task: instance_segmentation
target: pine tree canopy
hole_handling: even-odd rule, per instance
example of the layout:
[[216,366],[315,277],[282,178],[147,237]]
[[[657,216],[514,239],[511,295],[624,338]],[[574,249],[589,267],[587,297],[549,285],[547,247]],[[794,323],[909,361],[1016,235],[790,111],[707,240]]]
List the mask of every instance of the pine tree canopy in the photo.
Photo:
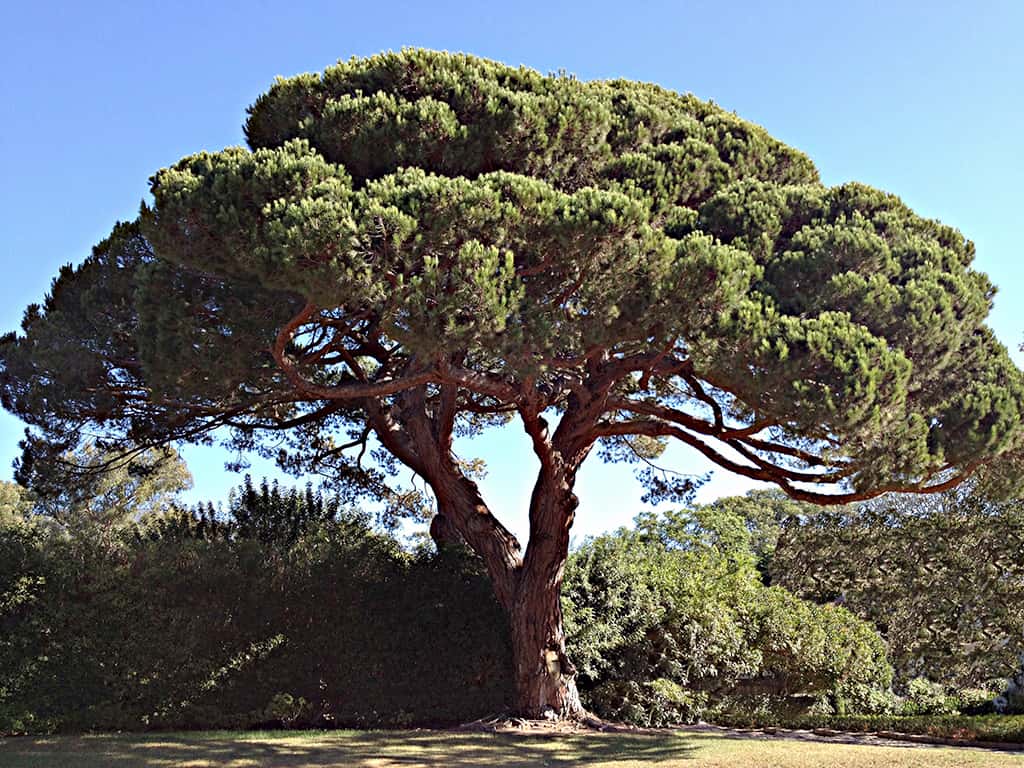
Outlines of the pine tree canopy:
[[995,287],[971,267],[975,247],[956,229],[919,216],[896,197],[858,183],[825,187],[809,158],[714,104],[647,84],[552,76],[463,55],[410,50],[340,63],[323,72],[279,80],[250,107],[245,132],[249,147],[192,155],[151,177],[152,198],[135,222],[119,224],[80,266],[63,268],[44,303],[27,310],[22,333],[5,337],[0,355],[3,405],[31,425],[27,454],[40,458],[72,449],[87,433],[109,447],[218,439],[277,457],[287,469],[328,469],[373,487],[382,476],[356,468],[371,433],[399,461],[430,478],[429,436],[446,456],[453,437],[519,416],[543,465],[576,467],[596,444],[610,460],[653,456],[673,437],[720,465],[813,502],[864,498],[889,490],[945,488],[1018,443],[1024,391],[1021,374],[985,323]]

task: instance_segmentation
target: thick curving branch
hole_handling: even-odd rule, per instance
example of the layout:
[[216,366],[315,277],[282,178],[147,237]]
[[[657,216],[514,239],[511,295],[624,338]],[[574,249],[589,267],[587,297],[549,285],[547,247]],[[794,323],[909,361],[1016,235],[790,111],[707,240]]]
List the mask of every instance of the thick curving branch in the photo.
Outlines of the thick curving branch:
[[329,400],[360,400],[378,397],[387,397],[435,381],[437,376],[429,370],[406,375],[399,378],[374,381],[359,380],[359,373],[354,373],[356,380],[350,383],[327,386],[319,385],[309,381],[302,376],[287,352],[287,346],[294,337],[299,328],[310,320],[317,311],[316,304],[309,303],[282,328],[270,350],[274,359],[293,387],[304,395]]

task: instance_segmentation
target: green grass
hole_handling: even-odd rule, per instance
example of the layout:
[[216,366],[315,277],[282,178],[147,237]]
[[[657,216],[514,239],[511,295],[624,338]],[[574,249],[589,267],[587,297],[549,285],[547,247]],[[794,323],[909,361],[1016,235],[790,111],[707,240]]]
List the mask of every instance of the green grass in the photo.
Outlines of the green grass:
[[504,768],[591,766],[639,767],[804,768],[824,766],[867,768],[983,767],[1024,766],[1024,755],[965,748],[899,747],[814,743],[780,739],[762,740],[738,739],[711,733],[669,732],[653,734],[590,733],[569,735],[452,733],[427,731],[330,732],[213,732],[128,735],[65,736],[41,738],[20,737],[0,740],[0,766],[7,768],[132,768],[139,766],[205,768],[211,766],[227,768],[322,768],[329,765],[357,768],[416,768],[424,766],[466,767],[490,764]]

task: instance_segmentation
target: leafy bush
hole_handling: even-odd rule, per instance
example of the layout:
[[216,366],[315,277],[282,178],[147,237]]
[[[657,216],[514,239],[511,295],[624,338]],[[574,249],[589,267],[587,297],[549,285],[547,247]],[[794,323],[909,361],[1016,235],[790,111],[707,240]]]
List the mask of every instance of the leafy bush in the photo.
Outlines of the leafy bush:
[[891,674],[882,640],[870,626],[838,606],[816,606],[775,587],[762,585],[752,553],[735,544],[742,536],[723,536],[721,524],[710,532],[700,520],[646,516],[636,532],[625,530],[589,541],[574,554],[567,565],[563,601],[570,655],[579,670],[578,681],[585,704],[601,716],[646,725],[698,720],[710,704],[723,699],[764,698],[779,706],[788,700],[802,708],[827,706],[831,711],[885,712],[891,705]]
[[309,702],[301,697],[296,697],[286,693],[280,693],[273,696],[270,701],[264,709],[254,714],[254,719],[261,723],[271,724],[283,727],[289,727],[307,717],[311,708]]
[[955,691],[951,696],[955,705],[955,711],[964,715],[976,715],[991,714],[996,712],[996,700],[999,694],[998,687],[993,686],[984,688],[968,688]]
[[938,715],[953,714],[957,712],[957,699],[947,694],[944,686],[924,678],[915,678],[907,684],[907,694],[903,703],[902,714],[910,716],[915,715]]
[[41,546],[42,533],[13,514],[0,520],[0,733],[5,729],[19,731],[48,728],[47,717],[34,706],[32,685],[40,667],[48,662],[41,652],[50,625],[47,599],[54,591],[57,562],[45,556]]
[[586,698],[589,706],[607,719],[629,723],[645,727],[662,727],[680,723],[694,722],[702,718],[707,710],[708,702],[708,693],[688,689],[671,680],[660,678],[655,680],[637,681],[619,679],[601,683],[589,691]]
[[837,712],[874,712],[887,706],[886,694],[892,682],[892,672],[886,658],[884,643],[872,627],[839,606],[829,605],[820,606],[800,599],[778,587],[761,588],[742,608],[750,645],[761,652],[760,678],[771,680],[775,694],[782,696],[828,694]]
[[296,510],[292,494],[280,494],[281,504],[250,505],[247,515],[217,520],[205,512],[166,515],[103,537],[58,534],[27,523],[0,527],[0,731],[226,727],[236,728],[269,723],[284,725],[386,725],[457,722],[502,709],[511,686],[509,648],[503,614],[477,561],[461,552],[410,555],[356,512]]

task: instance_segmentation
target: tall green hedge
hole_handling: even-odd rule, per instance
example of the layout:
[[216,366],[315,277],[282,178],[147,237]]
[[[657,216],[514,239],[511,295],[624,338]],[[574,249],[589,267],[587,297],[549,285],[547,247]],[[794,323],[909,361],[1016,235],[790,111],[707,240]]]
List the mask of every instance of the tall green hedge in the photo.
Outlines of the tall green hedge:
[[459,553],[410,555],[355,514],[315,522],[291,541],[245,535],[238,526],[225,529],[192,514],[143,529],[127,530],[113,540],[47,535],[29,525],[5,526],[0,533],[0,731],[220,727],[242,727],[259,724],[363,726],[458,722],[503,709],[510,686],[507,630],[485,577],[471,559]]
[[[410,553],[358,512],[346,512],[320,496],[246,485],[219,514],[210,508],[153,517],[94,535],[77,525],[67,529],[10,515],[0,524],[0,731],[217,727],[447,724],[505,710],[511,685],[507,626],[477,560],[461,550]],[[840,607],[815,605],[760,582],[754,550],[723,534],[723,521],[675,516],[643,519],[637,529],[589,540],[571,556],[563,596],[571,649],[586,707],[605,717],[652,726],[688,720],[750,697],[813,704],[815,712],[872,712],[884,701],[892,678],[882,642],[872,628]]]

